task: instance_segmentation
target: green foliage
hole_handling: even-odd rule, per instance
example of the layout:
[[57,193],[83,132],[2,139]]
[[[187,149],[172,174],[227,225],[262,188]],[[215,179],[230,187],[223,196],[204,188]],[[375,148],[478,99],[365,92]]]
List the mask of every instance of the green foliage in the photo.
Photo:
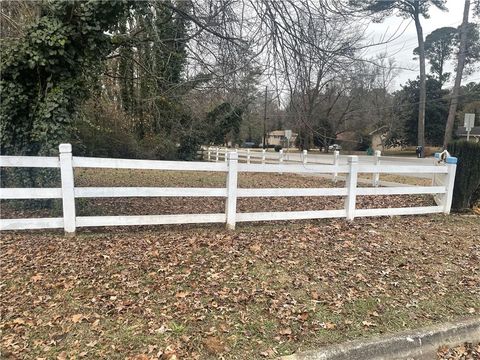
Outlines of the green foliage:
[[[452,27],[443,27],[435,30],[426,37],[424,42],[425,50],[425,55],[431,66],[430,71],[435,74],[438,81],[443,84],[450,78],[450,73],[444,73],[444,67],[450,59],[454,51],[454,40],[457,34],[457,30]],[[412,52],[416,55],[420,52],[418,47]]]
[[[473,73],[477,69],[476,65],[477,66],[480,60],[480,25],[477,23],[469,23],[467,27],[467,40],[466,47],[465,66],[464,73],[468,75]],[[459,43],[460,31],[458,31],[457,36],[456,43]]]
[[[450,74],[444,72],[445,65],[452,60],[452,56],[457,54],[459,50],[458,45],[460,41],[460,28],[447,27],[443,27],[435,30],[425,38],[425,54],[431,66],[430,70],[442,84],[449,80]],[[467,28],[467,36],[465,64],[465,73],[470,74],[475,71],[475,67],[480,59],[480,27],[478,24],[470,23]],[[414,55],[418,55],[419,49],[418,47],[413,50]]]
[[176,154],[178,159],[185,160],[189,161],[197,159],[197,152],[200,148],[203,142],[204,136],[203,138],[203,133],[198,131],[191,131],[190,133],[186,133],[180,138],[180,142]]
[[127,158],[135,158],[140,156],[140,150],[139,146],[134,135],[122,126],[129,119],[123,111],[116,109],[114,105],[101,100],[96,99],[96,101],[90,100],[85,103],[81,108],[75,122],[75,128],[73,136],[70,142],[72,143],[74,155],[100,157]]
[[452,209],[460,210],[473,207],[476,201],[480,200],[480,143],[469,142],[465,141],[461,141],[457,142],[449,143],[448,150],[451,155],[458,158],[453,197],[452,204]]
[[384,18],[391,15],[396,12],[401,16],[407,18],[411,18],[420,14],[427,18],[429,17],[429,7],[432,5],[442,10],[446,10],[446,0],[417,0],[413,1],[395,0],[385,0],[381,1],[375,0],[349,0],[350,5],[358,9],[365,11],[374,15],[374,19],[379,22],[384,20]]
[[[420,94],[419,85],[419,80],[409,80],[406,85],[402,86],[402,90],[396,91],[394,100],[395,112],[399,122],[403,125],[399,133],[392,137],[392,141],[400,141],[410,145],[416,145],[417,139],[417,131],[418,113],[417,108],[419,101]],[[441,83],[435,79],[429,77],[426,82],[426,92],[428,101],[426,104],[425,129],[426,143],[431,145],[438,146],[442,144],[443,140],[445,126],[448,113],[448,102],[446,98],[448,91],[441,89]]]
[[235,142],[239,142],[239,137],[241,122],[242,122],[243,108],[239,106],[232,106],[229,102],[224,102],[216,107],[207,114],[206,121],[208,125],[208,141],[214,144],[226,144],[230,141]]
[[64,0],[43,3],[41,18],[27,30],[25,36],[17,41],[2,47],[2,54],[0,90],[2,94],[0,105],[0,130],[1,154],[49,155],[56,152],[58,144],[69,139],[75,112],[78,106],[87,96],[91,80],[97,77],[101,69],[102,61],[112,49],[111,36],[106,32],[111,31],[130,6],[129,2],[123,1],[95,0],[73,1]]

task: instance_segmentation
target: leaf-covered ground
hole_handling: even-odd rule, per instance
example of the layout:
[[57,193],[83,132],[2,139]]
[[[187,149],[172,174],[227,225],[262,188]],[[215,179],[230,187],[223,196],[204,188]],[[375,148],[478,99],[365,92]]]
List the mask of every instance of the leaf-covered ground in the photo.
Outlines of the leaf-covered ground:
[[[351,223],[344,220],[334,220],[241,224],[235,232],[225,231],[222,225],[81,229],[75,238],[65,238],[61,232],[5,232],[0,235],[2,358],[174,359],[268,358],[356,338],[397,331],[465,317],[479,316],[480,308],[480,218],[473,216],[432,216],[357,219]],[[301,178],[276,175],[271,178],[247,177],[240,180],[241,186],[328,186],[318,178]],[[208,181],[174,175],[169,181],[156,175],[152,178],[136,176],[148,186],[171,186],[173,181],[180,186],[216,186],[223,178],[210,177]],[[90,174],[84,178],[77,174],[77,184],[92,186],[128,184],[128,176],[99,177],[98,181]],[[390,200],[371,199],[384,205],[396,206],[429,199],[394,197]],[[105,199],[104,212],[114,212],[116,205]],[[309,206],[324,206],[323,198],[315,198]],[[202,205],[190,205],[192,211],[200,211]],[[296,205],[290,198],[284,207]],[[131,209],[128,204],[121,211]]]
[[454,347],[450,348],[445,346],[439,348],[437,354],[437,360],[475,360],[480,359],[480,342],[476,343],[477,344],[471,343],[465,343],[461,345]]

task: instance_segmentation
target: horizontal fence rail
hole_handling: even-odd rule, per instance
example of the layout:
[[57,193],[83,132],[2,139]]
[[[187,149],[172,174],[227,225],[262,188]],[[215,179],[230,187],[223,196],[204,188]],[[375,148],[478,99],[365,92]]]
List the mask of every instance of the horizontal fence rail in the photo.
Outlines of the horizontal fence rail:
[[[435,162],[430,166],[406,165],[381,165],[379,152],[373,164],[358,164],[358,156],[349,156],[347,165],[339,165],[338,152],[334,152],[332,164],[316,164],[308,163],[306,150],[302,154],[300,163],[283,163],[283,151],[278,154],[277,162],[270,163],[264,151],[255,153],[248,151],[244,155],[247,159],[246,163],[239,163],[239,153],[235,151],[220,153],[219,149],[209,149],[206,162],[194,162],[73,157],[70,144],[60,144],[60,157],[0,156],[0,167],[39,167],[60,168],[61,188],[0,188],[0,200],[19,199],[62,199],[63,217],[49,218],[11,219],[0,219],[0,230],[42,229],[63,228],[66,233],[74,233],[77,227],[218,223],[226,223],[228,228],[234,229],[237,222],[338,218],[346,218],[351,220],[357,217],[407,215],[437,213],[449,213],[451,205],[457,158],[449,157],[442,163],[437,155]],[[225,198],[225,213],[201,214],[104,216],[75,216],[75,198],[119,198],[121,197],[212,197]],[[226,188],[172,187],[74,187],[73,168],[101,168],[143,170],[192,171],[226,172]],[[338,174],[346,174],[345,187],[322,188],[238,188],[238,174],[243,172],[315,174],[332,174],[332,180],[336,183]],[[259,212],[237,213],[237,198],[273,197],[321,197],[324,196],[338,196],[344,198],[344,209],[309,211]],[[431,194],[438,205],[417,207],[360,209],[356,208],[356,197],[364,196],[409,195],[407,194]],[[432,186],[409,186],[378,187],[379,177],[383,173],[406,174],[415,173],[429,173],[434,174]],[[371,187],[357,187],[358,173],[373,174]],[[218,161],[222,155],[227,161]],[[252,163],[255,156],[258,163]]]
[[125,188],[113,187],[80,187],[74,189],[75,197],[80,198],[130,197],[226,197],[227,192],[225,188],[186,188],[156,187],[129,187]]
[[0,167],[19,167],[42,168],[60,168],[60,163],[59,158],[55,157],[27,156],[0,156]]

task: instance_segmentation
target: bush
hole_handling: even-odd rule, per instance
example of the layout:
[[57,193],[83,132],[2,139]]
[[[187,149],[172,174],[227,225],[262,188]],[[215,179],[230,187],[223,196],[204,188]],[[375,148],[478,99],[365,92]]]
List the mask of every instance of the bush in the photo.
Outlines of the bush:
[[282,146],[280,145],[275,145],[274,149],[277,153],[278,152],[282,149]]
[[139,148],[134,134],[127,129],[125,125],[132,121],[122,110],[116,109],[114,105],[105,101],[95,101],[92,99],[83,105],[77,119],[75,132],[71,141],[74,155],[79,156],[107,157],[118,158],[134,158],[139,157]]
[[156,135],[150,135],[146,136],[139,142],[140,152],[139,157],[145,159],[168,160],[177,160],[177,145],[172,137],[168,136],[165,134],[158,134]]
[[479,186],[480,188],[480,143],[476,143],[464,141],[449,143],[448,150],[451,155],[458,158],[452,204],[452,209],[459,210],[468,208],[472,208],[480,195]]

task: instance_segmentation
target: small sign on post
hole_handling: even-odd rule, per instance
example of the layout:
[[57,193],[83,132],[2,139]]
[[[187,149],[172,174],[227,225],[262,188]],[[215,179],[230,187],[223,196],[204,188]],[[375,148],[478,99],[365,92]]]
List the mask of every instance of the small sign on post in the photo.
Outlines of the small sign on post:
[[465,114],[464,123],[464,127],[466,128],[467,136],[467,141],[469,141],[469,137],[471,129],[474,127],[475,119],[475,114],[473,113],[467,113]]

